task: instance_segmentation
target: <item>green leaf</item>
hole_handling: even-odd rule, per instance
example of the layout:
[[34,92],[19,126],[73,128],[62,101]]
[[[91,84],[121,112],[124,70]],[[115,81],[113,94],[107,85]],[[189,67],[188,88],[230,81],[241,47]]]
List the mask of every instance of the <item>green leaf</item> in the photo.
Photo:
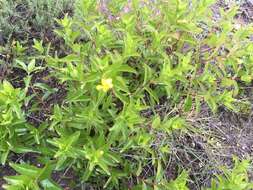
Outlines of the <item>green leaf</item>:
[[8,156],[10,152],[9,148],[8,150],[7,150],[4,152],[0,152],[0,156],[1,164],[4,165],[5,165],[6,162],[8,158]]
[[61,186],[59,186],[50,180],[48,179],[44,179],[46,180],[41,181],[41,184],[44,190],[60,190],[63,189],[59,187]]
[[158,115],[156,115],[152,122],[152,127],[155,129],[160,127],[161,121],[160,116]]
[[14,170],[23,175],[29,176],[33,178],[37,176],[39,173],[39,169],[33,166],[26,164],[18,164],[10,163],[10,165]]
[[241,78],[242,81],[249,83],[252,81],[252,76],[250,75],[243,75]]
[[66,63],[79,62],[80,60],[80,56],[74,54],[70,54],[65,57],[60,59],[59,61],[62,62]]
[[33,48],[35,48],[41,55],[44,51],[43,42],[42,40],[40,41],[39,41],[35,39],[33,40],[34,42]]
[[187,112],[191,110],[192,106],[192,98],[189,94],[185,100],[184,107],[184,111]]
[[153,77],[153,73],[152,70],[148,65],[144,64],[144,76],[143,85],[147,84],[149,80]]
[[155,91],[148,87],[143,88],[149,93],[151,99],[153,99],[157,104],[159,101],[159,99],[156,93],[155,92]]

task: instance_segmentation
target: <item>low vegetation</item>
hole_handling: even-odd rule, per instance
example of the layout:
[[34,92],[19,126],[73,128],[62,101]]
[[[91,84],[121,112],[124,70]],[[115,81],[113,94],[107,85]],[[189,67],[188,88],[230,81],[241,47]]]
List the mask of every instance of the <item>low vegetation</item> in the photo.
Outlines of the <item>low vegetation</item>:
[[[246,94],[245,87],[250,87],[253,75],[252,55],[253,45],[250,39],[253,29],[252,24],[242,25],[236,19],[239,8],[235,3],[227,10],[220,9],[219,17],[214,17],[211,7],[215,2],[211,0],[192,0],[191,2],[182,0],[158,1],[124,0],[118,1],[77,0],[69,13],[61,18],[62,11],[70,2],[61,0],[56,7],[52,1],[33,1],[21,2],[20,6],[26,5],[33,8],[32,21],[23,20],[20,25],[16,23],[12,26],[4,25],[3,31],[19,32],[23,30],[15,28],[28,24],[39,30],[45,30],[50,25],[57,39],[58,45],[41,38],[33,38],[32,45],[26,41],[15,41],[2,46],[1,53],[2,80],[0,84],[0,155],[1,165],[12,167],[16,175],[3,177],[6,182],[3,188],[9,190],[62,189],[63,185],[54,176],[71,171],[73,179],[67,184],[70,189],[77,189],[89,187],[95,189],[130,189],[185,190],[192,189],[193,180],[191,171],[178,165],[174,166],[176,171],[171,178],[167,167],[170,160],[175,155],[169,145],[180,135],[201,133],[192,126],[192,121],[197,118],[206,104],[214,116],[222,108],[231,112],[248,114],[250,102],[243,98]],[[251,190],[253,186],[248,176],[251,159],[241,160],[234,158],[234,168],[208,168],[220,172],[214,174],[210,183],[201,189],[216,190]],[[3,16],[10,10],[16,11],[15,2],[3,1],[13,8],[2,11]],[[29,158],[23,159],[26,154]],[[13,160],[17,155],[19,159]]]

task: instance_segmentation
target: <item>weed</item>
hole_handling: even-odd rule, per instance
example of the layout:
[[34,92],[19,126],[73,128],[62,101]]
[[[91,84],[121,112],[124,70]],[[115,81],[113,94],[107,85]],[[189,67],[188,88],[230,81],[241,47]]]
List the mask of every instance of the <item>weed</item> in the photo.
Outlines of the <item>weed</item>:
[[[28,56],[16,56],[14,60],[17,67],[24,70],[27,75],[24,79],[25,87],[21,89],[14,89],[9,82],[3,81],[2,94],[10,94],[9,101],[5,102],[3,97],[2,111],[4,118],[4,136],[0,140],[0,149],[3,153],[3,160],[7,161],[9,151],[17,153],[30,152],[35,152],[39,154],[39,159],[52,159],[52,170],[63,171],[71,167],[79,176],[79,183],[94,183],[98,188],[117,189],[133,188],[137,189],[170,189],[187,190],[188,175],[185,170],[173,181],[168,180],[166,174],[166,165],[170,156],[170,148],[167,143],[175,133],[186,133],[190,126],[187,118],[193,113],[198,114],[203,104],[207,104],[214,115],[221,106],[237,113],[238,96],[242,93],[240,88],[241,84],[248,85],[252,80],[252,71],[251,60],[252,44],[249,37],[253,29],[251,25],[239,28],[235,26],[234,18],[238,10],[238,6],[232,6],[228,11],[221,11],[221,19],[213,23],[212,13],[209,8],[214,2],[213,0],[194,0],[190,3],[184,0],[156,1],[151,4],[140,0],[126,1],[112,1],[106,6],[95,0],[79,0],[76,4],[74,17],[66,16],[61,19],[56,19],[59,26],[54,32],[64,41],[64,55],[57,52],[50,53],[50,45],[46,46],[42,41],[34,40],[33,53]],[[26,102],[31,103],[29,93],[30,87],[38,85],[31,82],[35,73],[46,68],[66,88],[67,94],[62,103],[52,105],[53,109],[46,121],[37,128],[30,125],[26,120],[22,107]],[[12,177],[6,179],[13,186],[5,186],[9,188],[38,189],[46,183],[51,187],[53,183],[49,173],[41,179],[39,175],[48,169],[35,168],[24,164],[12,166],[21,175],[13,178],[23,178],[16,184]],[[226,178],[218,177],[219,183],[213,182],[211,189],[219,188],[224,189],[227,183],[234,188],[248,189],[245,170],[241,170],[237,160],[236,166],[232,173],[225,173]],[[165,100],[173,109],[160,115],[154,108]],[[42,103],[53,93],[58,90],[39,84],[43,94]],[[144,176],[143,172],[145,167],[151,168],[152,176]],[[151,114],[147,117],[140,113],[146,110],[151,110]],[[241,176],[239,181],[243,186],[234,181],[234,175]],[[14,143],[16,139],[22,142],[18,148]],[[134,184],[126,184],[131,179],[135,179]],[[13,122],[17,120],[19,126],[13,126]],[[43,61],[43,67],[36,64]],[[208,50],[203,51],[203,47],[207,46]],[[33,174],[33,178],[26,177]],[[35,102],[34,107],[39,107]]]
[[70,0],[55,0],[57,1],[47,0],[43,1],[37,0],[21,0],[17,1],[1,0],[0,3],[0,33],[3,40],[7,40],[11,37],[19,40],[24,39],[36,31],[40,31],[47,30],[54,27],[54,19],[51,18],[59,17],[65,10],[70,10],[74,2]]

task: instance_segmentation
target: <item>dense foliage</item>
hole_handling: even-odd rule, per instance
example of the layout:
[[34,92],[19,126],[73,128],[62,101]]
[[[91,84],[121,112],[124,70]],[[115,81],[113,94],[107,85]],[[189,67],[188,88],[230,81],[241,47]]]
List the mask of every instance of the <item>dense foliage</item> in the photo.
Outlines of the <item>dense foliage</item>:
[[[28,163],[10,163],[10,166],[20,175],[5,177],[8,184],[3,187],[8,190],[21,189],[61,189],[51,178],[51,172],[58,171],[73,170],[79,182],[106,189],[149,189],[188,190],[188,173],[182,168],[178,168],[178,178],[174,180],[167,178],[165,165],[169,162],[170,154],[169,142],[173,140],[172,135],[179,133],[185,133],[189,130],[193,130],[188,119],[193,115],[197,115],[203,104],[207,104],[214,114],[221,106],[237,112],[247,103],[237,99],[244,93],[240,87],[251,83],[253,75],[252,58],[253,45],[248,38],[253,29],[251,25],[243,26],[237,24],[235,18],[237,11],[236,5],[225,11],[221,10],[221,15],[215,22],[210,7],[214,2],[213,0],[191,1],[182,0],[158,1],[153,2],[136,0],[130,2],[125,0],[111,0],[107,6],[96,0],[78,0],[72,17],[67,15],[62,19],[55,19],[59,27],[54,31],[63,41],[60,51],[53,51],[50,45],[36,39],[32,47],[27,48],[18,43],[13,44],[14,54],[11,67],[23,70],[25,74],[21,87],[16,88],[7,80],[3,80],[0,85],[0,155],[2,164],[7,164],[12,154],[36,154],[40,168]],[[236,158],[235,167],[232,171],[228,169],[221,175],[214,177],[210,190],[219,190],[231,189],[244,190],[251,189],[252,185],[247,178],[248,161],[239,162]],[[44,71],[49,72],[46,80],[57,80],[57,84],[65,90],[64,98],[49,106],[49,110],[45,119],[35,124],[29,120],[35,111],[41,109],[51,96],[58,93],[60,89],[33,80],[33,77]],[[161,104],[166,104],[166,110],[160,113],[158,108]],[[143,173],[148,166],[152,171],[148,176]]]
[[1,44],[1,37],[3,41],[9,38],[16,38],[18,37],[22,39],[27,39],[31,34],[35,35],[35,33],[42,32],[46,31],[52,27],[54,22],[54,18],[61,16],[60,14],[69,9],[73,8],[73,0],[58,0],[54,1],[50,0],[17,0],[13,1],[7,0],[0,0],[0,33],[1,31],[0,40]]

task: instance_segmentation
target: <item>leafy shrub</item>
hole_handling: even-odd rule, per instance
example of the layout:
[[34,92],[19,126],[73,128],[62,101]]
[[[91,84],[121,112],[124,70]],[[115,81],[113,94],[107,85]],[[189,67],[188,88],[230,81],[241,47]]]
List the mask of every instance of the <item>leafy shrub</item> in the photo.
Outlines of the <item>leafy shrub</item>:
[[[187,117],[192,113],[199,113],[202,104],[207,104],[215,114],[220,105],[237,112],[236,105],[241,102],[236,99],[241,94],[240,85],[251,82],[252,72],[251,59],[252,45],[248,38],[252,31],[251,25],[240,28],[236,27],[234,17],[237,11],[237,7],[233,7],[227,11],[221,11],[221,19],[213,23],[212,13],[208,7],[215,1],[209,0],[193,0],[193,2],[173,0],[150,3],[137,0],[129,1],[112,1],[108,7],[104,7],[97,0],[79,0],[76,5],[75,16],[70,18],[67,14],[63,19],[56,20],[61,27],[54,32],[65,41],[64,53],[55,52],[51,54],[46,52],[42,42],[35,41],[34,50],[32,57],[21,57],[16,60],[18,66],[27,72],[26,90],[33,86],[29,79],[37,61],[43,62],[51,74],[58,79],[67,90],[67,94],[62,103],[55,105],[51,115],[41,128],[26,127],[26,131],[32,130],[25,137],[32,135],[32,140],[25,142],[24,148],[30,147],[42,157],[52,158],[55,165],[54,169],[62,171],[70,167],[78,174],[82,182],[96,183],[99,188],[116,189],[125,189],[129,186],[124,182],[131,178],[136,179],[137,188],[176,189],[187,190],[187,175],[184,171],[175,181],[169,182],[166,178],[166,164],[170,155],[168,144],[172,139],[172,133],[181,132],[187,132],[189,124]],[[10,111],[14,118],[20,119],[15,108],[18,104],[18,113],[22,112],[20,101],[17,96],[11,96],[15,109]],[[167,113],[159,113],[156,107],[165,101],[169,104]],[[145,176],[143,172],[146,166],[152,168],[153,175]],[[8,123],[6,133],[13,132],[19,127],[13,127]],[[6,139],[0,139],[0,149],[4,150]],[[3,106],[3,112],[7,112],[12,105]],[[32,188],[39,187],[31,178]],[[148,110],[152,113],[147,116],[142,113]],[[21,134],[16,138],[24,140]],[[22,98],[28,94],[25,90]],[[10,87],[14,92],[19,90]],[[20,182],[21,187],[25,182]],[[19,153],[15,149],[10,150]]]
[[[50,176],[54,167],[54,164],[49,163],[42,168],[38,168],[27,164],[13,164],[12,162],[11,167],[22,175],[5,177],[5,180],[10,184],[3,187],[8,190],[15,189],[40,189],[41,186],[44,189],[49,189],[56,190],[61,188],[55,184],[52,180]],[[253,183],[250,183],[248,179],[247,172],[249,168],[249,161],[247,160],[240,161],[236,158],[234,158],[235,164],[232,170],[224,168],[224,173],[221,175],[217,175],[217,178],[213,178],[211,187],[206,190],[232,190],[236,189],[241,190],[249,190],[253,188]],[[186,171],[183,171],[176,179],[169,182],[163,179],[158,180],[159,176],[158,174],[155,183],[151,182],[153,181],[146,180],[141,184],[137,185],[132,189],[137,190],[148,189],[179,190],[189,190],[187,186],[188,179],[188,175]]]
[[[27,125],[25,119],[24,113],[21,108],[22,106],[22,101],[25,97],[25,94],[19,89],[14,89],[10,83],[6,81],[4,81],[4,82],[0,84],[0,116],[1,121],[0,124],[1,128],[0,135],[1,136],[0,141],[0,149],[1,163],[5,163],[6,160],[8,155],[9,151],[12,150],[16,149],[18,144],[20,143],[19,140],[23,140],[28,137],[24,135],[27,135],[27,131],[25,125]],[[22,135],[24,139],[20,138],[17,137]]]
[[5,179],[8,183],[10,185],[3,185],[4,189],[9,190],[13,190],[24,189],[28,190],[32,189],[35,190],[39,190],[42,188],[41,187],[46,190],[60,190],[60,186],[59,188],[50,178],[51,173],[53,168],[52,165],[48,164],[43,168],[39,168],[26,164],[13,164],[12,162],[11,167],[17,171],[20,175],[12,176],[5,177]]
[[0,32],[2,38],[7,39],[9,35],[16,34],[12,37],[16,38],[22,35],[23,39],[25,34],[29,34],[29,32],[33,32],[31,30],[31,26],[34,30],[39,31],[47,29],[53,26],[55,17],[59,17],[63,11],[71,9],[73,1],[69,0],[55,0],[57,1],[49,0],[42,0],[44,1],[36,0],[20,0],[16,1],[2,0],[0,2]]
[[249,181],[247,172],[249,168],[250,164],[248,160],[245,160],[241,162],[236,158],[233,160],[235,161],[235,165],[233,169],[231,170],[230,170],[226,168],[224,170],[224,175],[217,175],[217,179],[213,179],[211,187],[211,188],[207,190],[235,190],[233,189],[242,190],[249,190],[253,188],[253,183]]

